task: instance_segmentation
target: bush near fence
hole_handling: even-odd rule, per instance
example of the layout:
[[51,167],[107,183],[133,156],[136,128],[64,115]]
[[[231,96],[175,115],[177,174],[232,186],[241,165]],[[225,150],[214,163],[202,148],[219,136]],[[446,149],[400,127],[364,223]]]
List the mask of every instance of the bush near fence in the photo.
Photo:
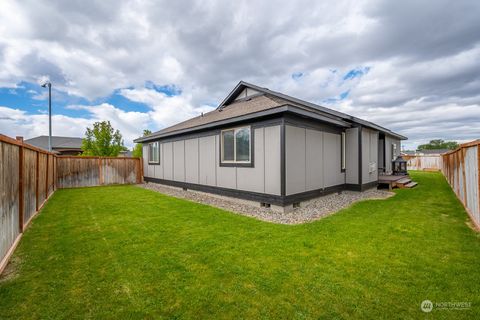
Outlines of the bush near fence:
[[143,163],[140,158],[84,157],[59,156],[25,143],[21,137],[14,139],[0,134],[0,273],[2,272],[27,226],[57,188],[86,187],[113,184],[126,184],[141,183],[143,175]]
[[480,172],[480,140],[476,140],[468,143],[463,144],[455,150],[442,155],[443,160],[442,171],[448,182],[470,216],[477,229],[480,230]]

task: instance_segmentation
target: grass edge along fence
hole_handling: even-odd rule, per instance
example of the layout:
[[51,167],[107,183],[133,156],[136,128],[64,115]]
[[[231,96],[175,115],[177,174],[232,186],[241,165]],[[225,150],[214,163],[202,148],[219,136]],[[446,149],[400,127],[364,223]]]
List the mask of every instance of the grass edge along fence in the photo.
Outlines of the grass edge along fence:
[[128,184],[141,183],[143,178],[143,163],[140,158],[124,157],[95,157],[59,156],[23,142],[23,137],[13,138],[0,134],[0,274],[2,273],[21,238],[30,223],[57,188],[70,188],[118,184]]
[[480,139],[474,141],[462,144],[456,149],[447,153],[442,155],[442,171],[447,181],[467,212],[478,231],[480,231]]

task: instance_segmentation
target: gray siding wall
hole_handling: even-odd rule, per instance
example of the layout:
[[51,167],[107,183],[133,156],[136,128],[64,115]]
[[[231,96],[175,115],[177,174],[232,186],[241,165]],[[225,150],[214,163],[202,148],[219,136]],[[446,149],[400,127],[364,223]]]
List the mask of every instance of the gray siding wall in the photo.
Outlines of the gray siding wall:
[[[150,177],[220,187],[276,195],[281,195],[281,141],[280,125],[267,127],[253,129],[254,139],[253,153],[254,161],[254,167],[220,167],[220,138],[218,134],[196,138],[160,143],[161,157],[161,165],[148,165],[148,148],[145,144],[143,148],[144,156],[144,175]],[[159,171],[161,175],[155,173]]]
[[341,135],[310,129],[298,127],[291,125],[286,125],[285,129],[286,167],[286,195],[294,194],[316,189],[320,189],[345,183],[345,173],[341,173]]
[[378,142],[379,132],[365,128],[362,128],[362,184],[373,182],[378,180]]
[[197,184],[199,183],[199,143],[198,139],[189,139],[185,141],[185,182]]
[[173,180],[173,142],[168,142],[170,143],[164,143],[162,147],[163,153],[161,153],[161,157],[163,161],[163,178],[169,180]]
[[346,129],[346,183],[351,184],[359,184],[359,169],[358,171],[359,163],[359,142],[358,135],[359,129],[357,128]]
[[[216,136],[199,137],[199,184],[213,186],[217,186],[216,173]],[[165,178],[168,180],[173,180],[171,179]]]
[[[386,164],[385,162],[386,173],[391,173],[392,169],[392,162],[399,154],[400,156],[401,146],[401,142],[399,139],[389,136],[385,136],[385,154]],[[393,151],[394,155],[392,158],[392,144],[396,144],[396,151]]]

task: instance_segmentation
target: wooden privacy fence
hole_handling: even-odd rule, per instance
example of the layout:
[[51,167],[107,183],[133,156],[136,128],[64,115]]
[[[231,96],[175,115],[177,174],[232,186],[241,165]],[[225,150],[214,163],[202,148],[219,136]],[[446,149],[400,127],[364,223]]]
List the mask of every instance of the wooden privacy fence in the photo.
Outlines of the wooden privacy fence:
[[58,188],[69,188],[115,184],[128,184],[141,183],[142,179],[142,161],[138,158],[134,158],[120,157],[116,158],[110,157],[85,157],[63,156],[58,156],[56,166],[57,171],[56,175],[57,179],[56,182]]
[[407,170],[415,170],[436,171],[440,171],[442,167],[442,159],[441,155],[406,155],[402,156],[407,162]]
[[468,143],[463,144],[455,150],[442,155],[443,159],[442,171],[448,182],[470,216],[477,229],[480,230],[480,172],[480,140],[476,140]]
[[114,184],[126,184],[141,183],[143,175],[142,162],[140,158],[80,157],[71,157],[58,156],[27,144],[19,136],[16,140],[0,134],[0,273],[2,272],[28,224],[57,188],[65,188],[94,186]]

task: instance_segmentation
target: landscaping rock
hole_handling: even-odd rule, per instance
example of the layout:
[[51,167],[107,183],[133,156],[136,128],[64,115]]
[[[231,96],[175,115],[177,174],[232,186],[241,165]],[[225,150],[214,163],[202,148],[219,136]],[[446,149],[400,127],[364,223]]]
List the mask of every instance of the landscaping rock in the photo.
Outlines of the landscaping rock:
[[283,224],[299,224],[313,221],[329,215],[349,206],[358,201],[373,199],[383,199],[391,197],[394,193],[382,190],[372,189],[362,192],[348,191],[344,191],[323,196],[301,203],[301,206],[288,213],[278,212],[268,208],[264,208],[254,205],[257,203],[238,199],[190,190],[185,191],[179,188],[153,183],[146,183],[139,186],[167,195],[190,200],[196,202],[209,205],[220,208],[239,214],[259,219],[264,221]]

